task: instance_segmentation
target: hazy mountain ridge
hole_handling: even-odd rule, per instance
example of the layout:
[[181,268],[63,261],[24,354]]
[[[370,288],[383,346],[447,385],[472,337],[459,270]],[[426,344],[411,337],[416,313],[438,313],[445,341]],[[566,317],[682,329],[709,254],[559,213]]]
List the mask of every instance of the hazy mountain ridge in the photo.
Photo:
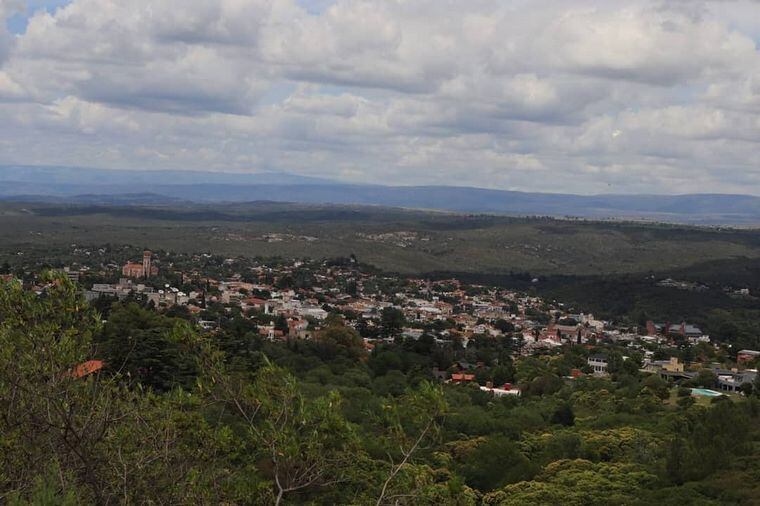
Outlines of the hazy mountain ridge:
[[536,193],[452,186],[393,186],[350,184],[283,173],[249,174],[178,171],[161,172],[147,171],[121,171],[69,168],[0,166],[0,198],[7,200],[136,204],[188,201],[206,203],[267,201],[312,204],[367,205],[422,209],[432,209],[468,213],[486,213],[515,215],[566,216],[602,219],[636,219],[685,223],[751,225],[760,224],[760,197],[728,194],[640,195],[607,194],[589,196],[566,194]]

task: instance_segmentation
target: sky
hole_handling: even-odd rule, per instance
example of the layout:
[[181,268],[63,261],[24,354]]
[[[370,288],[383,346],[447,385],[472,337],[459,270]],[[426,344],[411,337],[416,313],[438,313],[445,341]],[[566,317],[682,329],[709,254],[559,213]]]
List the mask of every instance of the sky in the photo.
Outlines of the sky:
[[569,193],[760,193],[760,1],[700,0],[457,0],[0,0],[0,87],[0,164],[77,166],[132,170],[180,169],[241,172],[286,172],[358,183],[449,185]]

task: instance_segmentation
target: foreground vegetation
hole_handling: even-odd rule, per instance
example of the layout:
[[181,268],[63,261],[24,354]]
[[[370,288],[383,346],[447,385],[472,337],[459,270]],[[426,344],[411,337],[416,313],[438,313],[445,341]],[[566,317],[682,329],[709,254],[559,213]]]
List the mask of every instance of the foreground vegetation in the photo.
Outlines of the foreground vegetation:
[[[610,379],[582,378],[572,381],[563,378],[569,369],[585,365],[587,349],[567,346],[555,354],[511,360],[507,343],[491,342],[456,352],[499,358],[498,374],[522,386],[523,397],[494,398],[475,387],[436,384],[429,375],[437,353],[432,342],[414,340],[379,346],[368,355],[359,336],[335,316],[315,340],[274,343],[261,340],[251,326],[231,315],[216,334],[199,335],[185,319],[148,311],[132,303],[112,305],[105,324],[68,281],[51,276],[40,296],[14,282],[0,285],[0,500],[12,504],[502,504],[754,504],[760,496],[760,402],[756,397],[725,397],[707,404],[677,394],[660,378],[643,376],[635,367],[620,367]],[[105,370],[84,375],[76,366],[94,358],[106,360]]]

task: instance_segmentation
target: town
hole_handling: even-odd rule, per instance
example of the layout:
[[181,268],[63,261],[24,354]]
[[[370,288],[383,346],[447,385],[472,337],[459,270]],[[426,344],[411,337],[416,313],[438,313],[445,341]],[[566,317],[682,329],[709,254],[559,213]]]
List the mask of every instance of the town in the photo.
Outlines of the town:
[[[404,342],[415,343],[432,355],[434,365],[426,373],[435,380],[451,383],[472,383],[495,396],[519,395],[526,385],[517,384],[514,373],[505,372],[505,362],[515,363],[524,358],[559,356],[573,350],[574,358],[558,370],[568,382],[586,375],[604,378],[624,369],[663,379],[670,386],[690,387],[691,396],[750,395],[760,382],[757,369],[760,364],[760,350],[734,350],[724,343],[714,342],[696,326],[687,322],[648,322],[644,325],[621,325],[566,308],[564,303],[502,288],[465,284],[456,279],[425,279],[389,276],[363,265],[353,256],[324,261],[271,259],[225,258],[209,254],[181,255],[164,252],[158,255],[146,250],[122,263],[103,260],[114,252],[108,248],[92,249],[73,247],[72,254],[79,260],[59,268],[83,290],[86,301],[103,310],[115,301],[135,303],[158,312],[184,317],[210,336],[218,332],[223,320],[244,320],[263,339],[274,343],[316,339],[336,319],[357,332],[367,354],[380,353],[387,347]],[[40,292],[45,288],[35,284],[36,271],[17,272],[29,288]],[[14,274],[3,274],[4,280],[14,279]]]

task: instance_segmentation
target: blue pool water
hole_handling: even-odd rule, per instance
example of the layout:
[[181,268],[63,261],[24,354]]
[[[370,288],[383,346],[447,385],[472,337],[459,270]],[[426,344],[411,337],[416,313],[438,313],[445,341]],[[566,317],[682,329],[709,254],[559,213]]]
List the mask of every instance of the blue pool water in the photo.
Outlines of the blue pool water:
[[720,392],[708,389],[696,388],[692,388],[691,391],[692,395],[711,397],[716,397],[724,395]]

